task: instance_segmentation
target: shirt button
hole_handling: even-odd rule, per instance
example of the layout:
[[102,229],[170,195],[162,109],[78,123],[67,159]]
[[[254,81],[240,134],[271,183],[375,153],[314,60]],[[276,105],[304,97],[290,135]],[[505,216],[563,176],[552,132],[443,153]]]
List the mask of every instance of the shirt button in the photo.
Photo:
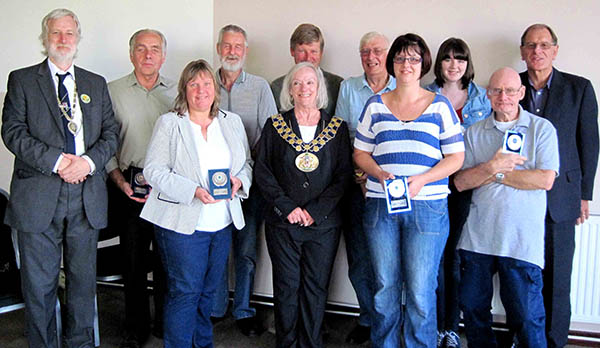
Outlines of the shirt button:
[[542,92],[541,91],[537,91],[537,95],[541,95]]
[[463,114],[463,115],[464,118],[468,118],[470,116],[467,114]]
[[308,182],[304,182],[302,186],[302,187],[306,189],[307,188],[309,187],[309,183]]
[[536,112],[540,112],[540,109],[536,109]]
[[480,115],[478,116],[482,116],[482,112],[477,113]]

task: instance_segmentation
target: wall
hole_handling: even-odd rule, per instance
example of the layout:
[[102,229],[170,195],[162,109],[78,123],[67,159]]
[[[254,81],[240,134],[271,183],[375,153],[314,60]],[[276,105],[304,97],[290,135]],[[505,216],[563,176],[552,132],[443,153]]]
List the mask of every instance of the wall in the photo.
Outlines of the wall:
[[[38,63],[44,59],[41,53],[42,46],[38,38],[41,31],[41,19],[53,9],[60,7],[68,8],[76,13],[81,23],[82,33],[78,56],[75,63],[80,66],[100,74],[110,81],[132,72],[132,66],[129,60],[128,42],[131,35],[139,29],[150,27],[160,30],[166,36],[168,44],[166,61],[161,71],[164,75],[177,79],[184,66],[191,60],[201,58],[212,59],[213,53],[213,0],[178,0],[166,2],[157,0],[135,1],[106,0],[100,1],[59,1],[27,0],[25,1],[1,1],[0,11],[3,15],[3,29],[0,34],[0,41],[6,49],[0,50],[0,97],[3,104],[8,74],[12,70]],[[8,190],[12,168],[12,156],[1,143],[0,148],[0,187]]]
[[[469,44],[474,57],[475,77],[476,82],[485,86],[492,72],[501,66],[510,66],[520,71],[526,68],[520,57],[519,42],[522,31],[530,24],[541,22],[549,24],[558,35],[560,50],[555,65],[559,69],[587,77],[596,88],[597,94],[600,89],[600,70],[596,61],[600,53],[600,48],[597,44],[600,30],[596,23],[596,14],[600,12],[600,2],[596,0],[582,0],[571,6],[560,0],[505,1],[497,2],[469,0],[461,1],[428,0],[416,1],[381,0],[377,1],[309,0],[298,3],[270,0],[245,2],[237,0],[215,0],[214,32],[216,40],[219,28],[233,22],[248,31],[250,50],[246,66],[248,71],[265,77],[270,81],[287,72],[293,63],[289,53],[289,37],[298,24],[308,22],[320,27],[325,37],[325,46],[322,64],[324,69],[345,77],[362,74],[358,46],[361,35],[369,31],[376,30],[385,34],[392,40],[398,35],[408,32],[415,32],[425,38],[434,56],[440,44],[447,38],[453,36],[462,38]],[[600,215],[600,198],[592,203],[592,212]],[[600,179],[597,175],[595,196],[600,197]],[[422,81],[427,84],[434,79],[431,71]]]

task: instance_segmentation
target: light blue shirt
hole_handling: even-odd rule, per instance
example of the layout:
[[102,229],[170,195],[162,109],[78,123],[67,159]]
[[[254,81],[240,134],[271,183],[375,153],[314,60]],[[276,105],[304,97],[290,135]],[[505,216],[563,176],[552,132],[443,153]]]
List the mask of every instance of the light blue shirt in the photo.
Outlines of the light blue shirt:
[[[474,189],[468,217],[463,229],[457,248],[483,254],[513,258],[531,263],[544,268],[544,241],[546,206],[546,191],[542,189],[532,190],[517,189],[508,185],[492,182]],[[548,120],[536,116],[520,108],[519,120],[511,129],[524,134],[523,155],[527,159],[523,165],[517,166],[514,170],[530,170],[537,169],[559,171],[558,143],[556,130]],[[465,134],[465,158],[462,169],[474,167],[491,159],[502,145],[505,132],[498,129],[494,122],[494,118],[490,117],[470,127]]]
[[387,84],[382,90],[377,93],[373,92],[366,79],[364,74],[361,76],[351,77],[343,81],[341,84],[335,112],[335,116],[340,117],[345,120],[348,126],[351,139],[353,141],[355,136],[359,118],[368,99],[375,94],[382,94],[390,91],[396,88],[396,81],[394,77],[390,76]]

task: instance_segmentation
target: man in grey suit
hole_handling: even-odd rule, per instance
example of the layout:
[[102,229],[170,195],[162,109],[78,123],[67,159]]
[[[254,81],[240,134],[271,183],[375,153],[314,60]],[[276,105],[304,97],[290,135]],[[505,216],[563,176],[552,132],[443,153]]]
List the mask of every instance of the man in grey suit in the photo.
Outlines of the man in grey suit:
[[81,33],[79,21],[74,13],[65,9],[52,10],[43,20],[41,38],[47,58],[40,64],[10,72],[3,112],[2,137],[6,146],[15,156],[10,199],[5,222],[18,230],[23,294],[26,306],[28,339],[30,347],[57,347],[55,309],[59,274],[62,254],[66,281],[65,322],[63,335],[65,347],[93,347],[93,331],[96,261],[98,231],[107,225],[107,202],[105,165],[116,150],[118,143],[118,126],[115,121],[106,83],[102,77],[74,66],[73,61]]

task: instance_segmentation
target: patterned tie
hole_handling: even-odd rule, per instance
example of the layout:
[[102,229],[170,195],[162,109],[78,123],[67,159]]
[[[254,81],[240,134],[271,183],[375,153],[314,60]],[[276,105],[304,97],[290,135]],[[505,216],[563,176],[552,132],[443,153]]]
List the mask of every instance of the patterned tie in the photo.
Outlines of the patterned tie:
[[[67,89],[64,84],[64,80],[69,74],[68,72],[62,75],[57,73],[59,79],[58,88],[58,96],[60,103],[64,105],[63,111],[69,116],[72,116],[69,98]],[[65,135],[65,153],[75,154],[75,139],[74,135],[70,131],[68,126],[69,120],[61,114],[62,121]]]

